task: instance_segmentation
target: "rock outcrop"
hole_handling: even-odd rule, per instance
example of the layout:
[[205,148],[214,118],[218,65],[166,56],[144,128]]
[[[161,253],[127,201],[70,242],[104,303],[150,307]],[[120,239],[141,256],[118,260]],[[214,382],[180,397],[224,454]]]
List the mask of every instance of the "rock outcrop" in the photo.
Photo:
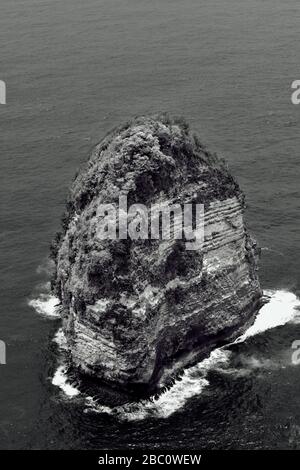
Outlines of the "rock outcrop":
[[[52,250],[56,265],[52,289],[60,297],[64,331],[67,339],[72,365],[82,373],[123,388],[154,390],[159,384],[167,383],[173,373],[198,360],[215,347],[237,337],[252,323],[261,304],[262,295],[257,275],[258,248],[246,229],[243,221],[244,199],[242,192],[222,161],[208,151],[190,131],[185,123],[163,117],[155,118],[141,117],[109,134],[95,149],[86,167],[77,176],[72,187],[61,234],[57,236]],[[99,222],[98,208],[100,204],[119,203],[119,196],[127,194],[128,206],[139,202],[148,206],[162,202],[172,204],[204,204],[204,243],[199,250],[187,250],[185,240],[134,240],[130,239],[102,240],[96,235]]]

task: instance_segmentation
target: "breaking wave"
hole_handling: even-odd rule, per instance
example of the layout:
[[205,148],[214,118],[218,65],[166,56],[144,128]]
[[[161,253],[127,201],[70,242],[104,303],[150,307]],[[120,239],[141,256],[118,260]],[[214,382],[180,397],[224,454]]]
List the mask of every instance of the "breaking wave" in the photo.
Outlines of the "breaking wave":
[[59,303],[59,299],[52,295],[48,293],[40,293],[38,297],[29,301],[28,304],[29,306],[33,307],[38,314],[50,319],[59,318],[59,309],[58,311]]
[[32,295],[33,298],[28,301],[28,305],[32,307],[38,314],[46,318],[52,319],[59,318],[59,309],[58,309],[60,302],[58,298],[54,296],[51,292],[51,286],[49,280],[51,276],[53,269],[53,262],[49,258],[45,258],[45,259],[38,267],[36,271],[39,275],[41,279],[41,283],[35,287],[35,294]]
[[80,391],[68,382],[68,377],[67,370],[65,365],[60,365],[56,371],[52,380],[52,384],[55,386],[59,387],[65,394],[67,396],[71,398],[80,394]]
[[57,369],[52,379],[52,385],[59,387],[60,389],[67,397],[72,398],[81,394],[80,390],[70,383],[70,379],[68,373],[68,368],[66,363],[64,354],[67,350],[67,343],[66,338],[63,332],[62,328],[59,328],[54,337],[52,341],[56,343],[61,354],[60,360],[60,364]]
[[[84,413],[104,413],[112,415],[123,421],[134,421],[152,417],[157,418],[167,418],[175,412],[183,408],[189,399],[202,393],[203,389],[209,385],[208,377],[209,371],[220,369],[226,371],[232,353],[226,345],[212,351],[210,356],[194,366],[184,370],[181,377],[176,379],[173,385],[158,395],[153,396],[146,400],[114,407],[101,406],[91,397],[85,397],[86,408]],[[290,322],[300,323],[300,301],[293,292],[281,291],[266,291],[265,295],[269,298],[269,302],[262,307],[253,325],[241,336],[231,344],[242,343],[249,338]],[[80,391],[69,383],[67,367],[61,362],[52,379],[52,384],[59,387],[69,398],[79,395]],[[57,299],[48,297],[31,301],[31,305],[50,316],[54,314]],[[61,352],[66,349],[66,341],[62,329],[59,329],[54,338]],[[260,364],[255,364],[258,368]]]
[[285,291],[279,290],[281,291],[266,291],[265,294],[269,298],[269,302],[264,305],[260,310],[253,325],[241,336],[234,342],[236,343],[243,342],[248,338],[285,324],[290,322],[294,322],[296,323],[300,321],[300,301],[295,294]]
[[65,351],[67,350],[67,343],[65,335],[62,328],[59,328],[54,337],[53,340],[57,345],[60,351]]
[[180,378],[176,380],[172,386],[158,396],[135,403],[130,403],[117,407],[110,408],[106,406],[96,405],[91,397],[86,398],[88,407],[84,412],[92,411],[98,413],[106,413],[116,415],[120,420],[131,421],[141,420],[147,418],[166,418],[184,406],[188,399],[201,393],[204,387],[210,384],[206,378],[207,373],[213,368],[221,367],[228,362],[231,352],[221,348],[213,351],[208,358],[194,366],[185,370]]
[[[184,371],[182,377],[176,380],[174,385],[157,397],[152,397],[148,400],[144,400],[137,403],[129,403],[122,406],[112,408],[95,404],[91,397],[86,398],[87,406],[85,412],[92,411],[98,413],[105,413],[114,415],[121,420],[128,421],[135,421],[153,417],[162,418],[166,418],[183,407],[189,399],[200,394],[204,388],[210,384],[207,378],[209,372],[221,368],[225,369],[229,362],[232,352],[224,347],[213,350],[208,358],[200,362],[196,365]],[[295,294],[285,291],[266,291],[265,295],[269,297],[269,302],[262,307],[253,325],[241,336],[232,344],[246,341],[250,337],[260,334],[268,330],[285,324],[289,322],[296,322],[300,321],[300,301]],[[256,362],[256,366],[260,365]]]

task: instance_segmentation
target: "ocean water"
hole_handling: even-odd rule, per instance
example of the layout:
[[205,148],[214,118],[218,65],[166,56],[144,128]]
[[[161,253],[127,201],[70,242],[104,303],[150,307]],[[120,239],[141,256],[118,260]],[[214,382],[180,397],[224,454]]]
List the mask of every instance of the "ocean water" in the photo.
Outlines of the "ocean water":
[[[300,174],[300,108],[291,104],[291,82],[299,78],[299,33],[300,5],[294,0],[112,0],[0,0],[0,79],[7,83],[7,105],[0,105],[0,339],[7,343],[7,365],[0,365],[0,448],[69,449],[133,448],[254,449],[270,448],[279,449],[300,448],[300,366],[292,362],[292,343],[300,338],[299,310]],[[63,337],[55,310],[56,301],[47,294],[49,243],[58,227],[68,188],[76,171],[88,156],[92,148],[109,129],[135,115],[162,111],[184,115],[209,147],[224,156],[247,196],[247,223],[263,248],[261,264],[261,284],[271,297],[252,330],[230,347],[213,351],[210,357],[184,373],[183,377],[157,399],[118,408],[108,408],[81,394],[65,375],[63,357]]]

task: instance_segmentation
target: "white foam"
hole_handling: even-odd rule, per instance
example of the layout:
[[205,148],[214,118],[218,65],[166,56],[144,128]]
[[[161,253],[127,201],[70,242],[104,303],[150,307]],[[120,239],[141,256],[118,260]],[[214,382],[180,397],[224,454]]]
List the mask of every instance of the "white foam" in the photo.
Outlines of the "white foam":
[[124,410],[123,418],[130,420],[143,419],[152,415],[162,418],[166,418],[184,406],[188,399],[201,393],[204,388],[210,384],[206,378],[209,371],[215,368],[221,367],[228,363],[231,352],[220,348],[211,352],[210,356],[194,366],[184,371],[182,377],[176,380],[173,386],[172,386],[165,392],[159,395],[157,399],[153,399],[147,402],[143,408],[132,413],[127,412],[131,410]]
[[[111,408],[106,406],[102,406],[96,405],[90,396],[86,400],[88,407],[85,411],[91,410],[94,412],[112,414],[122,420],[130,421],[139,420],[152,417],[162,418],[166,418],[183,407],[189,399],[202,393],[203,389],[209,385],[207,378],[209,371],[216,370],[221,368],[225,371],[229,361],[231,353],[228,349],[222,348],[218,348],[211,352],[210,356],[192,367],[185,370],[183,374],[182,378],[176,380],[173,386],[158,396],[158,398],[152,397],[149,400],[136,403],[129,403],[123,406]],[[300,301],[294,294],[286,291],[281,290],[279,291],[268,291],[264,293],[271,298],[269,302],[262,307],[253,325],[245,333],[233,343],[246,341],[250,337],[260,334],[268,330],[287,323],[300,321],[300,312],[299,314]],[[262,366],[255,360],[253,366],[258,367]],[[264,365],[270,367],[269,363]]]
[[46,293],[41,293],[38,298],[30,300],[28,304],[35,309],[37,313],[45,317],[52,318],[59,318],[59,310],[58,312],[59,299],[56,297],[50,294]]
[[61,351],[67,351],[68,349],[67,345],[67,341],[64,333],[62,328],[59,328],[54,337],[53,340],[58,346]]
[[122,406],[112,408],[96,405],[93,401],[91,397],[87,397],[87,404],[94,412],[110,414],[116,415],[120,420],[127,421],[134,421],[152,417],[161,418],[167,418],[175,412],[183,407],[191,397],[199,395],[202,391],[209,383],[206,377],[209,371],[224,366],[229,360],[231,352],[224,349],[220,348],[212,351],[209,357],[192,367],[185,370],[181,378],[176,380],[174,384],[164,392],[160,394],[157,398],[152,397],[148,400],[144,400],[136,403],[129,403]]
[[62,328],[59,328],[54,337],[53,340],[58,346],[61,353],[60,364],[56,371],[52,380],[52,384],[59,387],[64,393],[67,397],[71,398],[77,396],[81,393],[77,388],[68,383],[68,379],[69,379],[67,371],[67,367],[65,361],[65,356],[64,352],[68,350],[66,338]]
[[265,294],[270,298],[269,302],[262,307],[259,312],[253,325],[241,336],[234,342],[243,342],[248,338],[264,332],[273,328],[284,325],[289,322],[295,322],[299,321],[300,311],[299,313],[300,301],[296,295],[287,291],[280,290],[278,291],[266,291]]
[[80,394],[80,391],[71,385],[67,382],[68,378],[66,368],[64,365],[60,365],[56,371],[52,380],[52,384],[59,387],[64,393],[66,395],[71,398]]

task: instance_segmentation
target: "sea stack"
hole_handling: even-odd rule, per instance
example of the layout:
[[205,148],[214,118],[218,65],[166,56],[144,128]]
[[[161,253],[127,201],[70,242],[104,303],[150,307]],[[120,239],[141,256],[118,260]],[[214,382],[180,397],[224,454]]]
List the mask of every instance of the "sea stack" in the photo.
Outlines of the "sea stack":
[[[259,248],[246,229],[243,216],[245,206],[243,193],[222,160],[208,151],[184,121],[161,117],[140,117],[113,131],[95,148],[85,168],[78,174],[71,188],[62,230],[53,243],[52,252],[56,267],[52,289],[61,301],[61,314],[72,367],[82,374],[125,390],[154,390],[167,383],[174,374],[204,357],[214,348],[238,337],[252,324],[262,303],[262,294],[257,273]],[[198,204],[204,206],[204,243],[196,250],[187,249],[187,242],[172,236],[168,239],[135,239],[129,238],[104,239],[97,236],[101,219],[98,208],[105,204],[119,205],[120,196],[127,196],[127,205],[142,204],[148,207],[155,205]]]

